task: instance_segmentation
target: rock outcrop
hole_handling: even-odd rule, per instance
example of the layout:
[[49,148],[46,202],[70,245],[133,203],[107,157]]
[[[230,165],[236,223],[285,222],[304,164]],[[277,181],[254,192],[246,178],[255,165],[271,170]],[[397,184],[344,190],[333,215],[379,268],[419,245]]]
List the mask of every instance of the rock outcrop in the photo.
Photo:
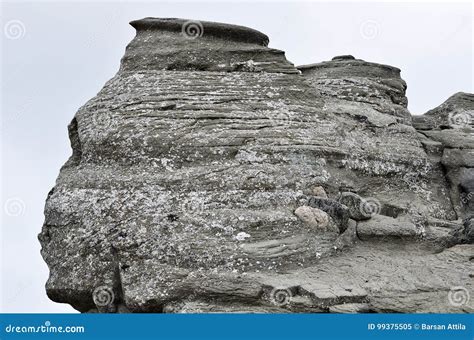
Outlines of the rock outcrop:
[[423,115],[414,117],[413,124],[419,133],[420,139],[425,147],[427,153],[434,163],[441,164],[450,190],[450,198],[453,205],[453,219],[462,219],[464,223],[464,235],[469,243],[474,243],[474,95],[460,92],[452,96],[437,108],[429,111]]
[[127,48],[119,71],[94,98],[81,107],[68,127],[73,152],[46,201],[44,227],[39,235],[43,256],[51,271],[45,290],[53,301],[68,303],[82,312],[471,312],[473,237],[472,196],[472,126],[448,130],[442,120],[454,110],[473,110],[472,95],[463,94],[421,118],[411,116],[407,109],[406,86],[397,68],[342,56],[323,63],[296,67],[285,58],[284,52],[268,47],[268,36],[241,26],[176,19],[147,18],[130,23],[138,32]]

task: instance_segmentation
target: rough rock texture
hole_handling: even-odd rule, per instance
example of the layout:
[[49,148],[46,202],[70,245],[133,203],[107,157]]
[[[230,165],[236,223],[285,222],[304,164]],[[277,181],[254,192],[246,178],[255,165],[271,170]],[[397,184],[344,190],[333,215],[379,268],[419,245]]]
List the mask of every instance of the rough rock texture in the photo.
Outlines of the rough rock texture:
[[413,124],[417,129],[427,152],[433,163],[441,164],[450,190],[450,198],[453,205],[453,219],[462,219],[464,223],[464,235],[469,243],[474,243],[474,114],[474,94],[459,92],[447,99],[443,104],[421,116],[414,117]]
[[284,57],[284,52],[268,47],[268,38],[260,32],[240,26],[175,19],[147,18],[130,23],[138,31],[122,59],[120,70],[94,98],[81,107],[68,128],[73,152],[48,196],[45,209],[45,221],[40,237],[43,256],[51,271],[45,290],[53,301],[68,303],[81,312],[338,312],[472,312],[473,221],[472,125],[447,130],[445,125],[424,122],[441,120],[453,110],[472,110],[472,95],[462,94],[446,105],[414,120],[406,108],[405,85],[397,68],[363,61],[349,56],[337,57],[330,61],[296,68]]

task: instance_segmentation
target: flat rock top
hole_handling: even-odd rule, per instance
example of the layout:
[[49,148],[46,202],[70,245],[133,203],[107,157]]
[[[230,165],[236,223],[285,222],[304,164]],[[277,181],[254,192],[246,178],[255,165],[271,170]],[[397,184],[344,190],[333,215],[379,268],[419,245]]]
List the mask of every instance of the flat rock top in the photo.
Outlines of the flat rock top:
[[170,18],[144,18],[130,23],[137,31],[136,36],[127,47],[125,55],[122,59],[121,66],[121,71],[130,71],[135,72],[139,70],[156,71],[166,70],[181,71],[253,72],[284,73],[296,74],[300,73],[285,57],[284,52],[279,50],[268,47],[269,40],[266,35],[256,30],[241,26],[204,21]]
[[[314,70],[338,68],[344,68],[349,67],[355,70],[356,68],[378,70],[376,76],[381,77],[400,77],[400,69],[389,65],[382,64],[370,62],[365,61],[361,59],[357,59],[350,55],[335,56],[331,61],[325,61],[323,62],[310,64],[297,66],[297,68],[303,72]],[[368,74],[364,73],[363,76],[369,76]]]
[[191,20],[176,18],[158,18],[148,17],[138,20],[131,21],[129,25],[133,26],[136,30],[159,30],[179,33],[183,32],[187,32],[191,34],[199,34],[199,36],[211,36],[217,38],[246,43],[256,44],[264,46],[268,45],[269,39],[266,35],[256,30],[247,27],[236,25],[205,21]]

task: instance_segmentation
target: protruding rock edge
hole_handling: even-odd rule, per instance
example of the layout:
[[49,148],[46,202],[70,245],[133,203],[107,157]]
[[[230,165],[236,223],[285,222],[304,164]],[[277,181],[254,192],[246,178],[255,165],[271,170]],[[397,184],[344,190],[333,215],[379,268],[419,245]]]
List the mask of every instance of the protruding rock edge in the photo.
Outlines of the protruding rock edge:
[[356,59],[351,56],[335,56],[332,60],[315,63],[296,66],[297,69],[303,72],[308,70],[315,69],[319,69],[336,67],[340,64],[342,66],[349,64],[352,66],[368,66],[383,69],[390,72],[397,73],[400,75],[401,71],[399,68],[389,65],[371,62],[366,61],[361,59]]
[[149,17],[132,21],[129,24],[138,31],[149,30],[158,30],[177,33],[183,32],[183,27],[192,24],[196,25],[202,29],[202,38],[211,37],[246,43],[255,44],[263,46],[268,46],[269,40],[268,36],[259,31],[244,26],[221,23],[205,21],[191,20],[176,18],[160,18]]

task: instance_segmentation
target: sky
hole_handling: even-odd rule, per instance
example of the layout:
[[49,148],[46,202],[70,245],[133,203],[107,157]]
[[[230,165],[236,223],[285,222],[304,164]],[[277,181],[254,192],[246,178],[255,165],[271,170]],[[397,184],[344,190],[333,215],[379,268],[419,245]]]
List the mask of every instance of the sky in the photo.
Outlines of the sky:
[[1,126],[1,194],[2,214],[0,234],[1,249],[0,276],[0,312],[25,312],[42,313],[75,312],[70,306],[52,302],[47,298],[44,287],[49,271],[41,256],[37,237],[44,219],[43,210],[46,196],[54,184],[60,168],[71,154],[67,132],[67,125],[79,107],[98,92],[107,80],[117,72],[125,47],[134,35],[134,30],[127,22],[144,17],[172,17],[223,22],[247,26],[261,31],[270,37],[270,47],[284,50],[288,59],[297,65],[326,61],[337,55],[350,54],[363,60],[396,66],[402,70],[401,76],[408,84],[407,95],[411,114],[421,114],[437,106],[457,91],[473,92],[473,3],[433,2],[414,3],[362,2],[258,2],[252,1],[228,2],[133,2],[121,1],[87,2],[15,2],[2,2],[0,15],[1,33],[1,88],[0,92]]

